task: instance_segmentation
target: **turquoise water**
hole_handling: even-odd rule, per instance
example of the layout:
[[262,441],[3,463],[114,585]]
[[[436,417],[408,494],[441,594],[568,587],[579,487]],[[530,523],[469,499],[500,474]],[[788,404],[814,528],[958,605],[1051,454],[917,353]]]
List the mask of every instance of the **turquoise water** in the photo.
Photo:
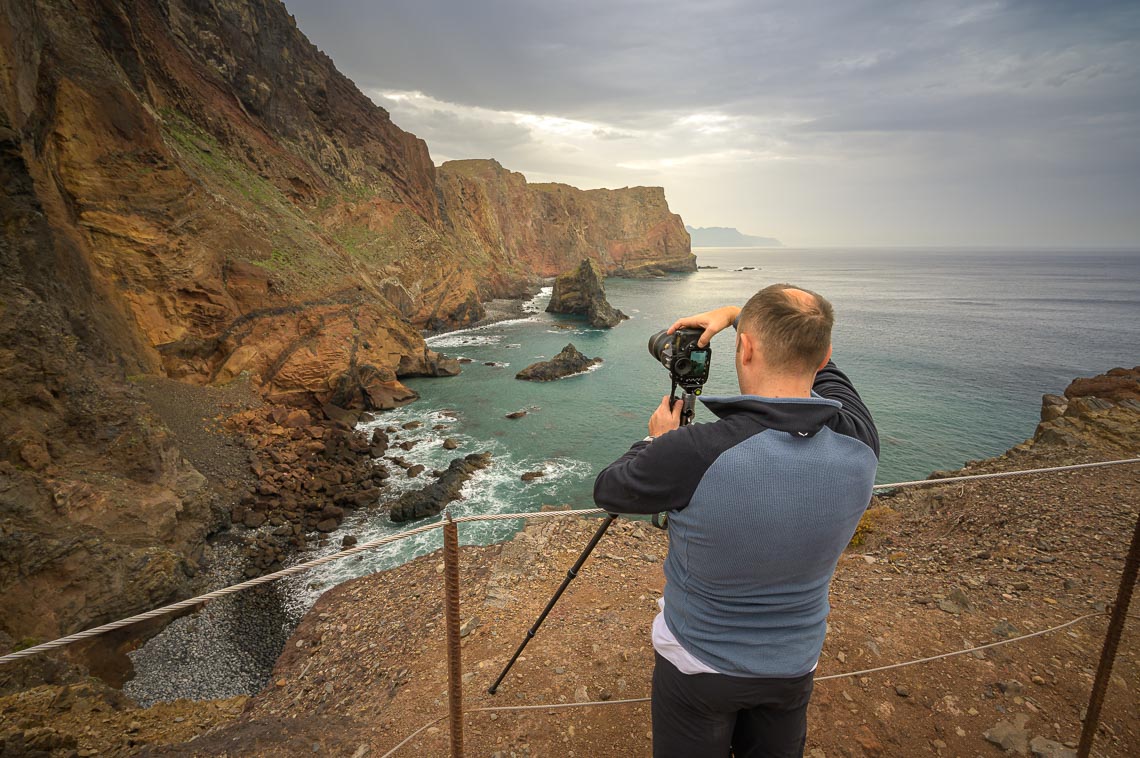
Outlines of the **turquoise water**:
[[[433,350],[473,359],[458,378],[408,380],[422,400],[384,415],[371,425],[386,426],[416,419],[426,423],[416,434],[423,441],[404,457],[431,468],[443,468],[455,454],[491,450],[495,463],[468,483],[455,514],[536,510],[545,503],[590,508],[592,480],[598,471],[646,434],[646,419],[669,388],[668,374],[647,354],[647,338],[679,317],[729,303],[740,304],[766,284],[785,281],[819,291],[831,300],[836,309],[834,359],[853,379],[875,416],[883,443],[879,483],[924,478],[931,470],[958,467],[968,459],[994,456],[1033,434],[1043,393],[1060,393],[1073,377],[1140,363],[1140,255],[1129,252],[1065,252],[737,249],[697,248],[698,264],[718,268],[653,280],[606,280],[608,300],[632,318],[611,330],[593,330],[580,318],[542,313],[548,293],[535,299],[527,317],[429,338]],[[439,546],[437,532],[311,577],[305,596],[352,576],[396,564]],[[533,362],[551,357],[569,343],[604,362],[597,370],[551,383],[518,382],[514,373]],[[713,340],[712,375],[705,394],[735,394],[732,330]],[[398,530],[383,516],[356,514],[343,528],[365,540]],[[462,541],[484,543],[508,538],[520,522],[500,522],[463,529]],[[542,469],[547,476],[528,484],[519,480],[521,473]],[[454,453],[441,448],[443,437],[456,437],[463,445]],[[426,482],[395,477],[394,492]],[[524,419],[505,419],[507,412],[528,409]],[[698,403],[697,422],[712,420]]]

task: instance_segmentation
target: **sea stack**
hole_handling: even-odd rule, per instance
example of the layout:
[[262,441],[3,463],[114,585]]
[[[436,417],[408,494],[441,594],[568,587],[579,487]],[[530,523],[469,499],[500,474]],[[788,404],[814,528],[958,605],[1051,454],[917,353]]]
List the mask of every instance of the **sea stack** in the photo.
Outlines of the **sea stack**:
[[550,360],[532,364],[516,374],[516,379],[532,381],[550,381],[581,373],[590,367],[602,362],[601,358],[589,358],[576,349],[571,342],[560,353]]
[[553,313],[574,314],[586,315],[590,324],[597,328],[611,328],[629,317],[612,307],[606,299],[603,282],[604,276],[598,264],[590,259],[584,259],[576,270],[560,275],[555,282],[551,299],[546,310]]

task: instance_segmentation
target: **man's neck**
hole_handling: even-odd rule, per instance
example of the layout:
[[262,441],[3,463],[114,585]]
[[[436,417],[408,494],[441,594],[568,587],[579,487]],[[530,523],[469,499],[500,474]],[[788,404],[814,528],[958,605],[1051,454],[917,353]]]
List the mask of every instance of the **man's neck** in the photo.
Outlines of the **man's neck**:
[[814,377],[792,376],[767,376],[765,377],[751,377],[740,382],[740,387],[743,394],[774,398],[810,398]]

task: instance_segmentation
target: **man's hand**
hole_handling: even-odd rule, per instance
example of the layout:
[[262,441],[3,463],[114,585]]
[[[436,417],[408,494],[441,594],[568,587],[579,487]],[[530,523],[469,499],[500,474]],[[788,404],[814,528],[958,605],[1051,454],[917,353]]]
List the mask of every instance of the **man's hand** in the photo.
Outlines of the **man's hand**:
[[698,340],[698,347],[706,347],[714,335],[733,324],[740,312],[740,308],[736,306],[725,306],[713,310],[679,319],[668,329],[668,334],[673,334],[679,329],[685,327],[703,328],[704,332]]
[[651,436],[656,437],[680,427],[681,412],[683,403],[678,399],[675,403],[669,395],[663,397],[661,405],[655,410],[648,422],[648,431]]

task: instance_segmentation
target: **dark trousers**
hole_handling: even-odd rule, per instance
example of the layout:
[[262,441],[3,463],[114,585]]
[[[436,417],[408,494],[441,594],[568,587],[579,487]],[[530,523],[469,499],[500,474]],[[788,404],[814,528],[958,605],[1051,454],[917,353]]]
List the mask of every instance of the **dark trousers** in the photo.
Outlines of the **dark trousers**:
[[658,653],[656,659],[652,688],[653,758],[761,758],[801,758],[806,740],[807,708],[813,686],[813,673],[794,679],[736,677],[718,674],[685,675]]

